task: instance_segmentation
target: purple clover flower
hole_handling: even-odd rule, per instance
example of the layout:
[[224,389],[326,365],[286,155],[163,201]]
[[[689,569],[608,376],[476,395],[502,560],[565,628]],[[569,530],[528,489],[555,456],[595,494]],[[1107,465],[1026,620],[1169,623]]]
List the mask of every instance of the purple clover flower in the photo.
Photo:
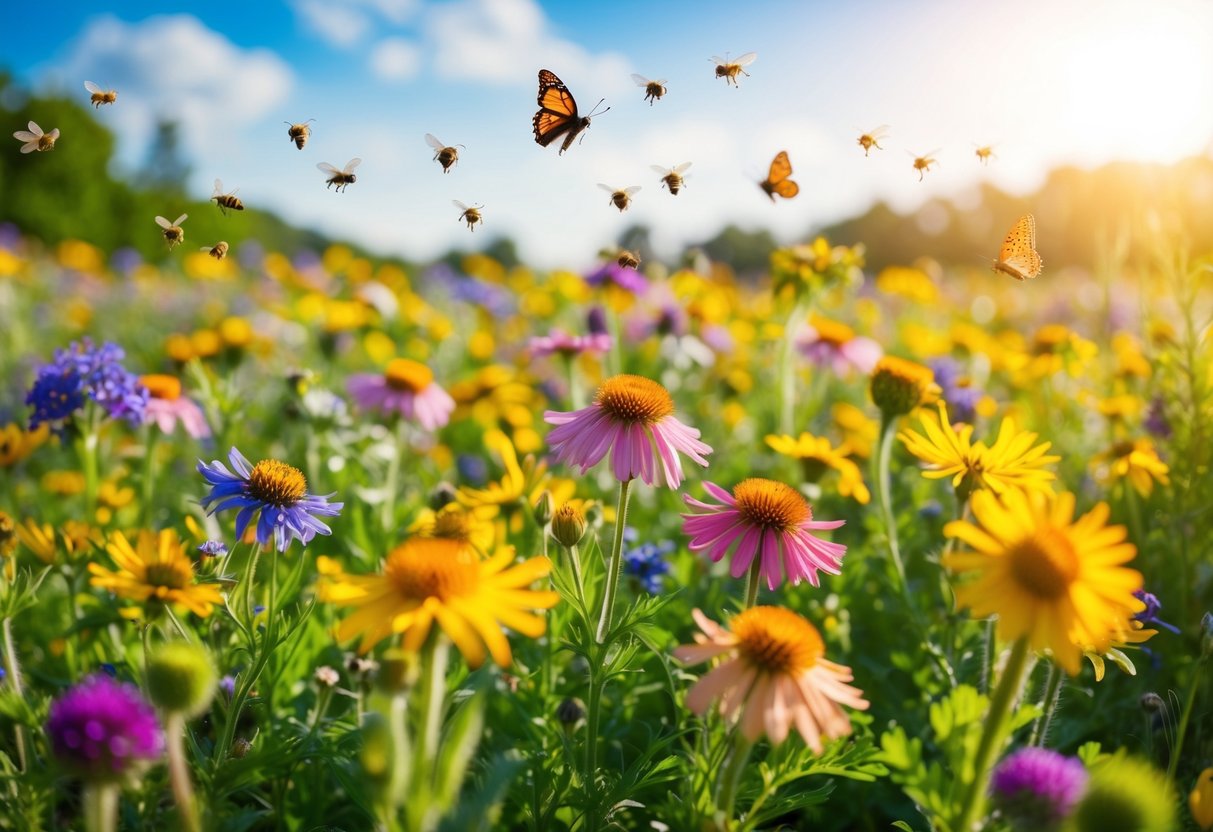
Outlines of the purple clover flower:
[[1038,832],[1056,828],[1071,812],[1083,794],[1088,775],[1080,760],[1045,748],[1029,747],[1014,752],[1005,758],[996,766],[990,781],[990,791],[994,805],[1015,830]]
[[115,780],[162,755],[164,747],[164,737],[153,708],[134,685],[117,681],[104,674],[95,674],[68,690],[52,703],[46,728],[54,755],[62,762],[89,780]]
[[220,540],[207,540],[198,546],[198,550],[206,557],[221,557],[227,554],[228,550],[226,544]]
[[96,402],[110,419],[123,419],[133,426],[142,425],[150,394],[136,376],[125,369],[121,363],[125,355],[121,347],[109,341],[97,348],[89,337],[73,343],[67,348],[56,350],[54,361],[40,369],[25,402],[35,410],[29,421],[31,430],[46,422],[59,426],[85,405],[86,397]]

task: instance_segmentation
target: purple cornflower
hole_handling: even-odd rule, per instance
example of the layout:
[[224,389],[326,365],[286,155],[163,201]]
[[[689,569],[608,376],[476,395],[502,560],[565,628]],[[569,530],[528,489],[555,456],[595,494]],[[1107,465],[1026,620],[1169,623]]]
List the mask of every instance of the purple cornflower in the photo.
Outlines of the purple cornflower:
[[40,369],[25,401],[34,410],[29,427],[33,429],[44,423],[50,423],[57,428],[85,404],[86,397],[96,402],[109,418],[125,420],[133,426],[142,425],[149,394],[137,377],[122,366],[124,351],[114,343],[107,342],[98,348],[89,337],[73,343],[68,348],[56,350],[54,361]]
[[649,285],[647,280],[635,270],[627,269],[620,266],[615,262],[611,261],[597,269],[584,276],[584,280],[591,286],[603,286],[611,284],[632,294],[639,295],[647,291]]
[[961,369],[957,362],[949,357],[941,357],[926,362],[935,374],[935,381],[941,388],[941,397],[947,402],[950,413],[955,422],[973,424],[976,418],[976,406],[984,394],[981,390],[972,386],[967,378],[962,377]]
[[164,737],[153,708],[134,685],[117,681],[104,674],[95,674],[68,690],[52,703],[46,727],[53,752],[60,761],[90,780],[116,779],[161,756],[164,746]]
[[1083,793],[1087,780],[1087,773],[1081,761],[1044,748],[1028,747],[1014,752],[1002,760],[996,767],[991,777],[990,788],[993,804],[1015,830],[1047,830],[1056,828],[1071,812]]
[[1160,600],[1153,594],[1144,590],[1134,591],[1133,595],[1145,604],[1145,609],[1135,615],[1134,619],[1146,626],[1157,626],[1176,634],[1180,633],[1179,628],[1157,617],[1162,607]]
[[226,544],[219,540],[208,540],[198,546],[198,550],[206,557],[221,557],[227,554],[228,550]]
[[259,515],[255,540],[264,546],[272,540],[279,551],[285,552],[293,539],[299,539],[305,547],[317,533],[328,535],[332,530],[313,515],[337,516],[344,503],[328,503],[332,494],[321,496],[308,494],[306,479],[301,471],[283,462],[271,459],[263,460],[253,466],[234,446],[228,455],[235,474],[216,459],[208,465],[199,460],[197,470],[212,487],[210,493],[200,501],[209,514],[233,508],[240,508],[236,521],[236,539],[240,540],[254,516]]
[[656,594],[661,591],[664,577],[670,570],[670,565],[665,557],[677,547],[674,542],[666,540],[658,543],[648,542],[629,549],[625,549],[623,555],[624,559],[623,572],[636,581],[647,593]]

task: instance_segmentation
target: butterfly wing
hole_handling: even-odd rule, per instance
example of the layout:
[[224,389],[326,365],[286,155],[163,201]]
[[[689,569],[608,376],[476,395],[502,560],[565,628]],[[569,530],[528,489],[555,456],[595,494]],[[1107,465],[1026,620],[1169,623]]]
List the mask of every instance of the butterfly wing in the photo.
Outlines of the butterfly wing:
[[567,132],[572,131],[566,138],[562,151],[568,147],[575,136],[583,127],[574,98],[560,79],[553,73],[547,70],[540,70],[537,102],[540,108],[533,118],[533,129],[536,142],[542,146],[547,147]]
[[1035,248],[1036,242],[1036,229],[1034,215],[1028,214],[1020,218],[1008,233],[1001,247],[995,269],[1020,280],[1035,278],[1041,273],[1043,262]]
[[788,155],[786,151],[780,151],[776,156],[771,163],[769,171],[768,180],[772,185],[776,185],[790,176],[792,169]]
[[784,180],[775,184],[773,188],[775,193],[782,197],[790,199],[796,196],[799,192],[799,187],[797,183],[789,179]]

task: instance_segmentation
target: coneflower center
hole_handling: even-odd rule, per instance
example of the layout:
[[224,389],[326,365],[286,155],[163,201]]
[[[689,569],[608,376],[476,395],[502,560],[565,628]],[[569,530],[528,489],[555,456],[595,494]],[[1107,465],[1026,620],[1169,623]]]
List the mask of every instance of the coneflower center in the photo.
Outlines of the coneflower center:
[[658,383],[640,376],[625,374],[612,377],[604,381],[598,389],[595,401],[601,408],[619,422],[651,425],[674,413],[674,403],[668,391]]
[[389,555],[384,573],[405,599],[420,601],[433,597],[445,603],[455,597],[468,595],[474,592],[479,582],[479,563],[476,555],[469,546],[459,541],[441,538],[412,538],[397,548]]
[[1038,598],[1048,600],[1055,599],[1065,594],[1078,573],[1079,559],[1071,541],[1060,529],[1044,528],[1013,546],[1008,553],[1011,574],[1021,587]]
[[812,519],[812,510],[800,492],[783,483],[761,478],[749,478],[738,483],[733,490],[733,496],[742,519],[748,524],[778,531],[787,531]]
[[139,377],[139,382],[148,390],[150,398],[171,401],[176,400],[181,396],[182,388],[180,380],[174,376],[159,374],[150,374]]
[[854,339],[855,335],[854,330],[845,324],[827,319],[814,319],[811,324],[816,331],[819,340],[835,347],[839,347]]
[[779,607],[755,606],[737,615],[730,623],[730,630],[738,639],[738,648],[742,657],[760,670],[772,674],[799,675],[814,666],[824,653],[824,644],[819,632],[810,622],[792,611]]
[[280,507],[292,506],[305,496],[307,487],[306,478],[299,469],[277,460],[270,459],[259,461],[250,473],[246,490],[250,496],[264,503]]
[[425,365],[409,359],[397,358],[390,362],[385,371],[385,380],[388,386],[395,390],[418,393],[430,386],[433,382],[433,371]]

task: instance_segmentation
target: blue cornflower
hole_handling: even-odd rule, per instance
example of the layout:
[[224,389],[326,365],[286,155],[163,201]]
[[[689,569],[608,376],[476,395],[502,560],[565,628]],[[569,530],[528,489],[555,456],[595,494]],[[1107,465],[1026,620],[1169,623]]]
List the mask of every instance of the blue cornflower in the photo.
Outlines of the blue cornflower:
[[72,342],[68,348],[56,350],[54,362],[41,368],[26,398],[26,404],[35,409],[30,421],[31,430],[44,423],[60,424],[84,406],[86,397],[96,402],[109,418],[125,420],[132,425],[142,425],[149,394],[137,377],[122,366],[124,351],[118,345],[108,342],[98,347],[87,337],[78,342]]
[[1132,594],[1145,604],[1145,609],[1135,615],[1134,619],[1146,626],[1153,626],[1160,627],[1176,634],[1180,633],[1179,628],[1158,618],[1162,605],[1158,598],[1151,593],[1144,590],[1137,590]]
[[961,367],[954,359],[945,356],[928,361],[928,365],[935,373],[934,379],[941,389],[941,396],[947,403],[949,410],[954,421],[972,424],[976,417],[976,407],[984,394],[981,390],[972,386],[967,378],[962,376]]
[[662,590],[663,577],[669,573],[671,567],[665,557],[677,547],[669,540],[658,543],[647,542],[624,551],[624,560],[623,571],[641,585],[647,593],[658,594]]
[[253,466],[234,446],[228,455],[235,474],[216,459],[208,465],[199,460],[197,469],[212,487],[210,493],[200,501],[209,514],[232,508],[240,508],[236,521],[236,539],[242,539],[245,530],[255,515],[260,515],[257,524],[256,541],[264,546],[272,540],[279,551],[286,551],[292,540],[298,538],[305,547],[317,533],[328,535],[332,529],[312,515],[337,516],[344,503],[329,503],[330,495],[320,496],[308,494],[306,479],[301,471],[278,460],[266,459]]
[[198,550],[206,557],[221,557],[227,554],[228,550],[226,544],[219,540],[208,540],[198,546]]

